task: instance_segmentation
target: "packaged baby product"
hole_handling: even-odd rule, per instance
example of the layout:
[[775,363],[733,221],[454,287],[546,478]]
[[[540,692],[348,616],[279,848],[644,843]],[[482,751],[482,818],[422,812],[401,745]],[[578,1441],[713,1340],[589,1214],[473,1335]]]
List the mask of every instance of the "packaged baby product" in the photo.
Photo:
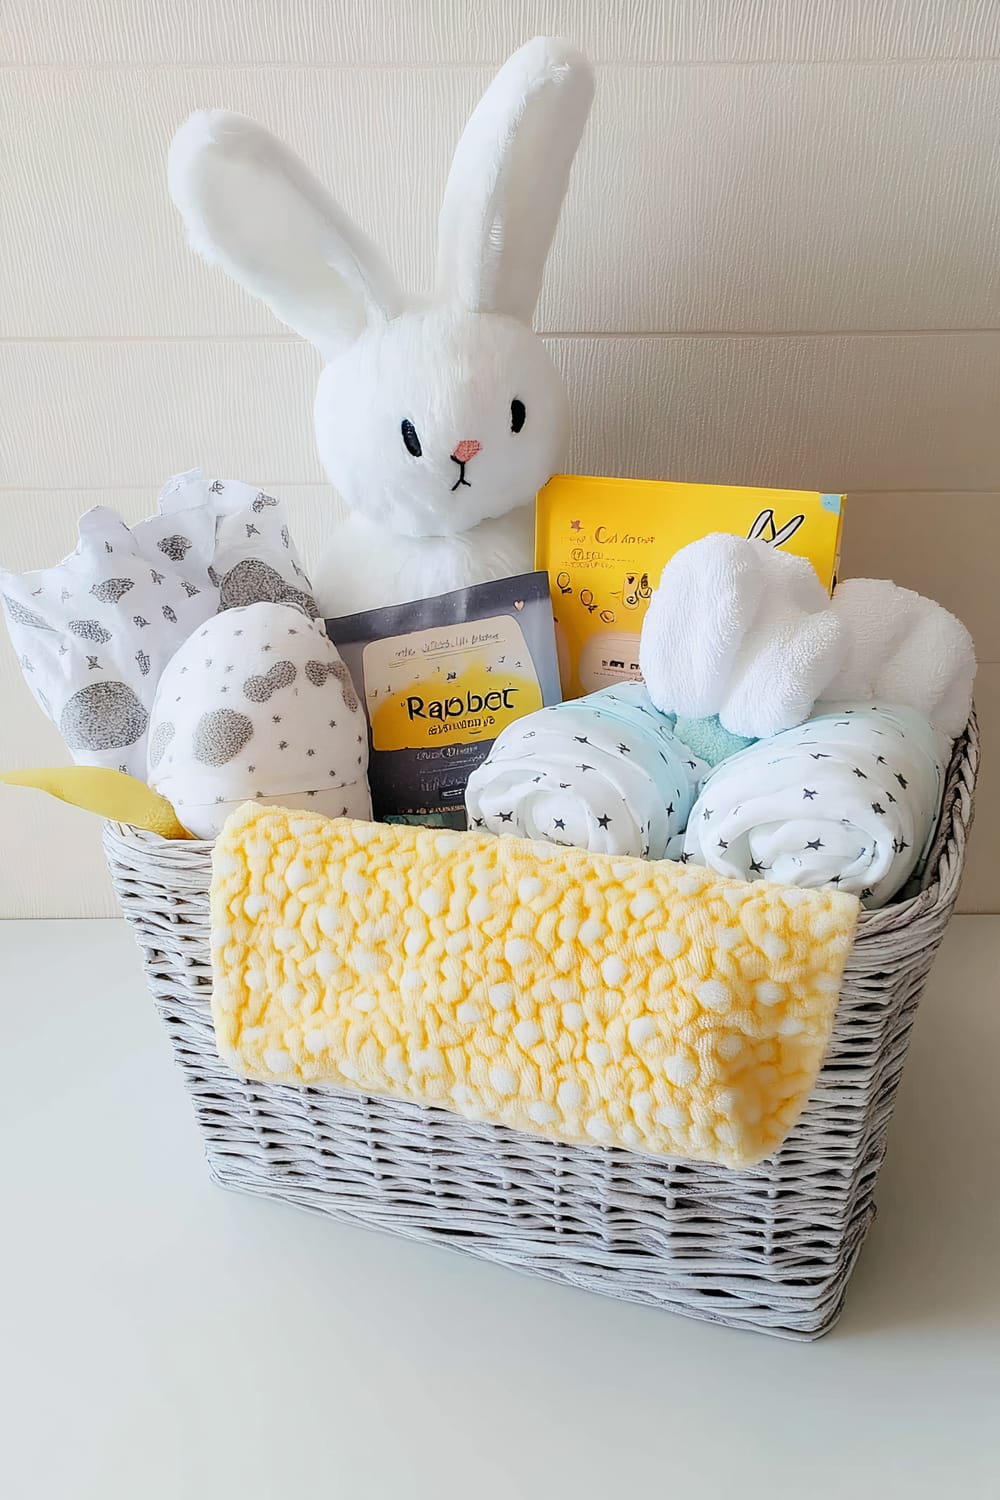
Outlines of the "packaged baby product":
[[549,574],[564,697],[576,697],[624,680],[639,680],[639,635],[650,597],[668,560],[685,545],[715,531],[754,538],[809,559],[823,584],[831,590],[836,580],[843,518],[843,496],[809,492],[622,479],[595,476],[557,475],[537,494],[536,564]]
[[483,584],[435,597],[326,621],[327,631],[348,666],[368,716],[371,748],[369,772],[375,819],[464,828],[464,794],[469,775],[485,758],[500,731],[521,716],[561,700],[548,577],[540,572]]

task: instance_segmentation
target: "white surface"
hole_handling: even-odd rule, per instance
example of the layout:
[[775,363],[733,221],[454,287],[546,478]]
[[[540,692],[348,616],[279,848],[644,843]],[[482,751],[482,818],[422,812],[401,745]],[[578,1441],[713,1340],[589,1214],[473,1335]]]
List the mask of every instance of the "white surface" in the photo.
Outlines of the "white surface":
[[1000,1197],[997,1192],[1000,918],[978,917],[954,923],[920,1011],[878,1195],[880,1209],[836,1331],[809,1347],[723,1330],[542,1283],[452,1254],[337,1225],[282,1205],[228,1195],[209,1184],[185,1095],[148,999],[129,934],[120,923],[0,923],[0,978],[6,1055],[0,1114],[5,1210],[0,1246],[0,1484],[12,1500],[265,1499],[300,1493],[377,1500],[578,1500],[660,1494],[825,1499],[887,1495],[992,1500],[1000,1493]]
[[[9,231],[0,246],[0,560],[17,569],[52,562],[72,547],[77,512],[103,501],[147,509],[162,478],[195,462],[312,505],[303,551],[315,558],[333,505],[314,452],[310,416],[316,361],[259,306],[189,252],[165,188],[165,151],[173,131],[191,109],[214,104],[248,112],[289,139],[387,249],[401,277],[418,289],[431,275],[436,210],[457,133],[486,80],[513,48],[537,31],[571,35],[597,65],[597,97],[543,289],[539,320],[570,383],[575,413],[574,467],[617,473],[862,491],[847,522],[851,570],[886,572],[966,613],[988,667],[977,695],[987,718],[1000,716],[1000,611],[992,582],[968,556],[991,559],[1000,545],[1000,288],[995,259],[1000,237],[1000,11],[995,0],[496,0],[287,0],[263,5],[252,0],[4,0],[4,104],[13,124],[0,178]],[[0,915],[112,914],[112,897],[87,820],[0,788],[4,835],[29,849],[18,869],[0,868]],[[60,760],[59,741],[30,706],[0,629],[0,767]],[[975,847],[963,901],[970,907],[1000,907],[1000,867]],[[987,773],[976,842],[984,851],[1000,827],[1000,794]],[[886,495],[897,518],[891,531],[861,514]]]

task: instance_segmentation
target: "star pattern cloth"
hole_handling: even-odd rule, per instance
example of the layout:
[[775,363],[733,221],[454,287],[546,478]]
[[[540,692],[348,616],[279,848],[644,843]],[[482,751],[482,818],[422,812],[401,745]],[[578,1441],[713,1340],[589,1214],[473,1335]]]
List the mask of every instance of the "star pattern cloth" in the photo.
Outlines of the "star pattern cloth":
[[700,780],[709,770],[674,733],[671,721],[652,707],[643,684],[626,683],[529,715],[504,729],[484,762],[469,778],[466,801],[470,829],[515,835],[611,854],[663,859],[684,829]]
[[748,880],[775,880],[789,885],[814,887],[831,885],[860,897],[866,908],[880,907],[897,894],[921,866],[936,825],[942,787],[945,744],[923,718],[906,708],[865,704],[833,704],[800,726],[759,742],[720,764],[707,779],[693,809],[684,841],[683,861],[708,866],[719,873]]
[[145,777],[150,711],[162,672],[175,652],[216,612],[261,601],[296,605],[313,619],[319,614],[277,498],[241,481],[206,480],[197,470],[171,478],[160,493],[157,515],[130,526],[114,510],[98,506],[81,517],[76,551],[53,567],[20,575],[0,570],[0,601],[23,675],[38,704],[59,729],[74,761]]

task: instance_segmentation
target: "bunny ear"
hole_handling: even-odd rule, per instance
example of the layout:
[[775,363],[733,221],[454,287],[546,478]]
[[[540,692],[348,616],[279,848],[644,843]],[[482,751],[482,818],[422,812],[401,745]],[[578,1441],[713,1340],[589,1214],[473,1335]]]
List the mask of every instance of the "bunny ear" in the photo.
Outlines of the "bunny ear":
[[774,530],[774,514],[773,509],[765,509],[758,514],[747,533],[747,539],[751,540],[758,539],[768,540],[762,536],[769,527],[773,536]]
[[360,333],[370,309],[391,317],[402,302],[395,278],[377,248],[341,209],[298,158],[267,131],[246,118],[221,110],[193,114],[175,135],[168,157],[169,191],[184,220],[192,246],[209,262],[216,263],[271,308],[278,318],[313,343],[329,358]]
[[775,532],[771,545],[777,548],[792,537],[805,522],[805,514],[800,514],[793,517]]
[[752,524],[747,534],[749,540],[759,539],[769,546],[777,548],[792,537],[804,523],[806,515],[802,514],[793,517],[778,530],[775,525],[774,510],[769,508],[760,512]]
[[544,266],[568,182],[571,163],[581,137],[593,95],[593,74],[587,62],[567,41],[535,37],[506,62],[475,109],[458,144],[446,187],[439,223],[439,288],[471,310],[503,312],[530,323],[538,297]]

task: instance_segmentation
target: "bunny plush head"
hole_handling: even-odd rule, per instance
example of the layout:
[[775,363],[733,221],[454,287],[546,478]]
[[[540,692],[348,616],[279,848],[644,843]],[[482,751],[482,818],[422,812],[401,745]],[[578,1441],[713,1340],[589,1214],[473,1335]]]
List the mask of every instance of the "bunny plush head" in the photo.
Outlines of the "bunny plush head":
[[262,128],[241,116],[215,111],[193,115],[173,139],[168,182],[195,249],[225,270],[320,350],[325,362],[314,407],[317,446],[331,481],[349,507],[390,532],[409,537],[455,536],[528,502],[562,462],[568,434],[567,400],[560,376],[531,326],[546,258],[593,92],[592,71],[567,42],[539,37],[510,57],[476,108],[458,144],[440,213],[437,290],[431,299],[404,294],[383,256],[291,152]]

